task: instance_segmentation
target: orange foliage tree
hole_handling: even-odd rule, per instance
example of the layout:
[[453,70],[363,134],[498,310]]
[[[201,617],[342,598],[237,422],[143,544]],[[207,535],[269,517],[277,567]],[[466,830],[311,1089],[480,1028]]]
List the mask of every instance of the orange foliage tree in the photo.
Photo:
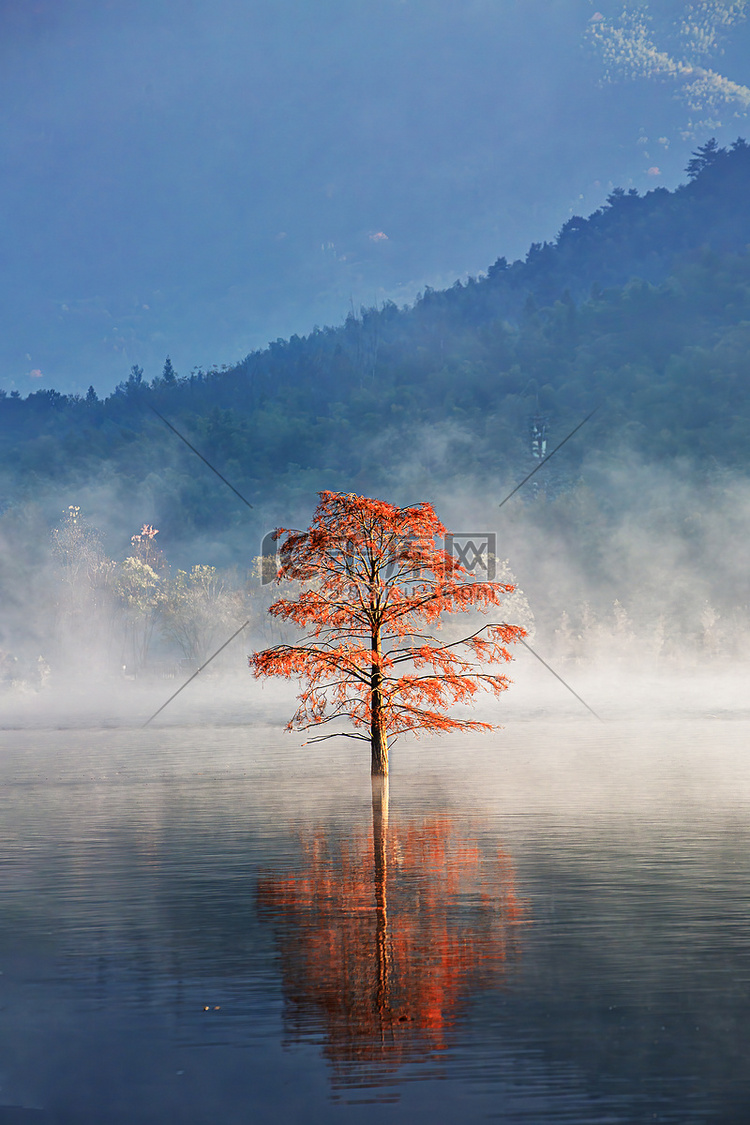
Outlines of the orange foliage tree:
[[249,657],[253,674],[297,677],[304,683],[299,706],[287,728],[291,730],[307,730],[346,718],[355,731],[315,736],[309,742],[342,735],[370,742],[372,776],[388,776],[388,742],[404,732],[493,729],[491,724],[448,715],[451,705],[471,702],[482,687],[497,696],[509,687],[509,679],[491,667],[511,660],[507,645],[526,634],[520,626],[491,622],[456,642],[439,641],[426,630],[445,614],[497,606],[515,587],[505,583],[477,580],[439,545],[447,531],[428,502],[401,509],[378,499],[324,491],[308,531],[277,529],[276,536],[281,542],[278,581],[289,579],[303,583],[303,592],[294,600],[281,598],[270,606],[271,615],[311,631],[298,644],[280,644]]

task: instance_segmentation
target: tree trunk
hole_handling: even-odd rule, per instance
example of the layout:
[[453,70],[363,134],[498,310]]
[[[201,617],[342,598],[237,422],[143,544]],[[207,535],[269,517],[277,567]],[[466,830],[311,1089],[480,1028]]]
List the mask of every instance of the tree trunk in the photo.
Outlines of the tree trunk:
[[379,630],[374,630],[372,636],[372,652],[374,657],[371,674],[371,776],[376,777],[388,777],[388,744],[383,711],[382,678],[379,662],[381,651],[380,635]]
[[388,750],[387,737],[384,731],[380,727],[376,728],[374,720],[371,736],[371,776],[388,778]]

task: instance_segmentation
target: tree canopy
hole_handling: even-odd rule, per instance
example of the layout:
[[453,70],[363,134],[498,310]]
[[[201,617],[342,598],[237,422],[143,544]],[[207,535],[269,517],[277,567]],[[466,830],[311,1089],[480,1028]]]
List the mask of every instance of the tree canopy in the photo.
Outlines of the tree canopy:
[[378,499],[322,491],[311,527],[306,532],[281,529],[279,580],[292,579],[304,584],[298,598],[276,600],[268,612],[311,632],[299,643],[278,645],[254,654],[249,661],[256,676],[275,675],[299,678],[304,684],[298,709],[288,729],[308,730],[346,719],[356,730],[316,736],[309,741],[344,735],[370,742],[372,775],[388,775],[388,743],[403,733],[490,730],[491,724],[449,714],[450,708],[473,701],[481,688],[498,696],[510,686],[508,678],[489,667],[511,660],[507,646],[526,634],[520,626],[496,622],[478,625],[470,635],[450,642],[438,640],[425,630],[448,614],[499,607],[504,596],[513,592],[513,585],[476,579],[437,542],[446,537],[446,529],[427,502],[401,509]]

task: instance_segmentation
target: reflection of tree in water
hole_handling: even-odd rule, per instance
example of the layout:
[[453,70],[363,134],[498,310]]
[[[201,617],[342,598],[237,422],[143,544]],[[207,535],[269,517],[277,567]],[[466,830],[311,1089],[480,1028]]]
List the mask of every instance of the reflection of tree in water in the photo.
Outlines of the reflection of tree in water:
[[517,952],[514,925],[522,920],[523,909],[516,896],[512,864],[503,852],[488,858],[475,843],[465,839],[447,815],[399,827],[388,822],[387,780],[373,779],[373,834],[362,832],[345,838],[322,828],[305,842],[304,857],[297,872],[284,878],[262,877],[258,891],[261,910],[277,924],[288,1018],[297,1035],[325,1030],[326,1052],[344,1081],[370,1080],[408,1060],[422,1057],[446,1046],[446,1032],[469,993],[502,979],[508,959]]

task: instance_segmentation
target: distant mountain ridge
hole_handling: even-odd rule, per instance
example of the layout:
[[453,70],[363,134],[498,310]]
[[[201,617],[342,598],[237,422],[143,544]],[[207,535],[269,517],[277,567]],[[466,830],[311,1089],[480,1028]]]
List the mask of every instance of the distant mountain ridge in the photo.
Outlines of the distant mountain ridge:
[[624,285],[634,276],[656,284],[666,278],[680,257],[706,246],[719,253],[742,252],[750,243],[750,145],[739,137],[729,149],[719,148],[714,138],[699,148],[686,168],[690,180],[672,192],[659,186],[641,197],[634,188],[627,192],[618,187],[608,196],[607,204],[587,218],[573,216],[563,226],[555,242],[532,244],[525,261],[508,265],[502,257],[487,271],[490,282],[505,282],[513,291],[529,291],[543,301],[553,300],[566,287],[575,298],[585,297],[591,284]]
[[287,507],[323,488],[387,492],[397,479],[393,449],[413,450],[424,427],[452,427],[454,457],[437,458],[432,477],[459,471],[468,476],[515,476],[530,463],[529,420],[541,411],[558,438],[599,402],[608,408],[595,420],[602,441],[615,434],[655,458],[682,456],[745,470],[750,450],[750,147],[742,138],[725,150],[709,140],[688,164],[688,182],[673,192],[658,188],[644,196],[617,189],[593,216],[567,220],[555,242],[532,245],[524,261],[497,260],[485,275],[442,291],[426,290],[410,308],[390,304],[350,314],[344,324],[277,341],[230,368],[179,376],[168,360],[161,375],[148,384],[138,366],[107,400],[40,391],[23,398],[0,394],[0,464],[7,505],[68,482],[107,478],[130,495],[145,488],[153,521],[183,535],[236,520],[235,501],[149,409],[156,406],[263,513],[284,496]]

